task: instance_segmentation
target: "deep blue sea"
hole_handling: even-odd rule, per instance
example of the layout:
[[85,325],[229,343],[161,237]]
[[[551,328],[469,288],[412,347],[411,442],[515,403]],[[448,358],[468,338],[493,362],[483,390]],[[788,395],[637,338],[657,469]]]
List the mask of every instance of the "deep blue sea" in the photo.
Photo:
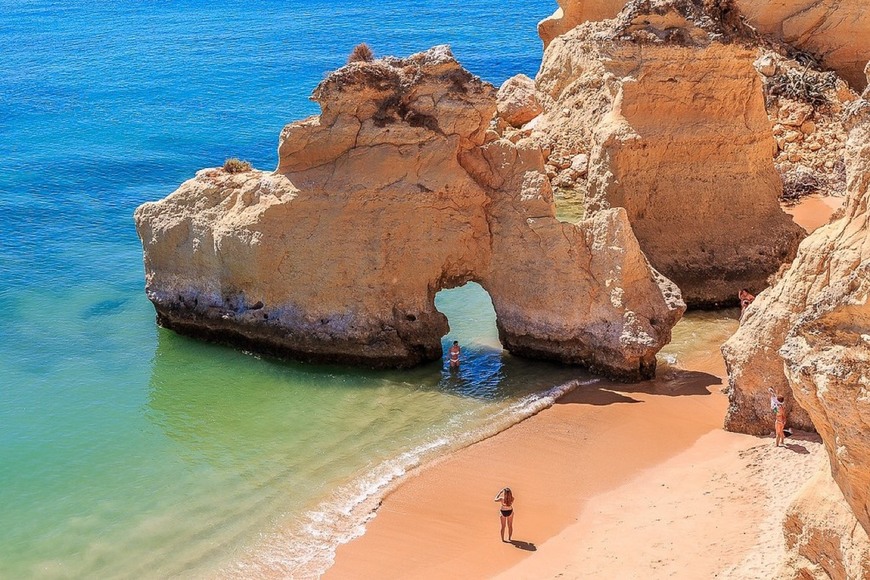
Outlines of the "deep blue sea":
[[437,304],[450,318],[451,332],[444,340],[461,339],[467,355],[460,375],[449,375],[438,362],[405,372],[369,372],[275,361],[186,339],[156,327],[153,310],[144,294],[142,254],[131,216],[138,204],[166,196],[198,170],[238,156],[265,170],[275,166],[278,134],[285,123],[319,112],[308,96],[327,72],[343,65],[354,44],[366,41],[378,55],[406,55],[446,42],[470,71],[497,85],[518,72],[534,76],[542,55],[535,25],[556,7],[553,0],[383,1],[368,3],[320,0],[245,2],[122,0],[107,2],[0,0],[0,465],[0,578],[106,578],[252,576],[267,573],[297,577],[315,577],[330,561],[335,544],[360,533],[374,501],[411,466],[518,420],[550,399],[542,391],[580,375],[576,370],[515,360],[500,350],[489,296],[475,285],[439,294]]

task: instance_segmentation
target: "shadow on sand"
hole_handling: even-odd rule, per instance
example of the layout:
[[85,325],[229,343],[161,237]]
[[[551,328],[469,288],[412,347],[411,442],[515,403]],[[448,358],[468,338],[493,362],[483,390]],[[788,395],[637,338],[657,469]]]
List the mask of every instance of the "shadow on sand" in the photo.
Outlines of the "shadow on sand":
[[784,443],[783,446],[788,449],[799,454],[810,454],[809,450],[805,446],[794,443]]
[[667,396],[688,396],[711,395],[711,388],[722,386],[721,378],[704,372],[674,368],[667,368],[655,379],[632,384],[612,381],[603,381],[581,386],[558,400],[558,404],[581,404],[602,406],[619,403],[638,403],[642,401],[626,395],[632,393],[638,393]]
[[511,540],[510,543],[515,547],[527,551],[533,552],[537,550],[536,546],[533,543],[520,540]]

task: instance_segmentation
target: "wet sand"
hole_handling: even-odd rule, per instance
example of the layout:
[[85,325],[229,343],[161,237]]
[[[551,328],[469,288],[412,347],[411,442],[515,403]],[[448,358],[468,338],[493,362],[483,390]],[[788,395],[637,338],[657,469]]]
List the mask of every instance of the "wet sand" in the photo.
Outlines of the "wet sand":
[[[699,336],[675,367],[662,368],[656,380],[632,385],[604,381],[576,389],[546,410],[491,438],[457,452],[414,473],[387,496],[363,536],[337,549],[335,564],[324,578],[590,578],[643,577],[647,578],[762,577],[772,575],[784,555],[780,519],[793,495],[825,462],[817,439],[790,440],[788,448],[774,448],[770,439],[727,433],[720,429],[727,405],[724,364],[718,350],[722,336]],[[516,495],[513,543],[503,543],[499,537],[498,505],[492,498],[506,484]],[[818,199],[795,207],[796,221],[809,230],[827,222],[833,205]]]
[[795,222],[802,226],[806,231],[811,232],[823,225],[827,224],[832,214],[843,205],[845,201],[845,197],[833,197],[812,195],[804,198],[797,204],[783,205],[783,210],[787,213],[793,216]]

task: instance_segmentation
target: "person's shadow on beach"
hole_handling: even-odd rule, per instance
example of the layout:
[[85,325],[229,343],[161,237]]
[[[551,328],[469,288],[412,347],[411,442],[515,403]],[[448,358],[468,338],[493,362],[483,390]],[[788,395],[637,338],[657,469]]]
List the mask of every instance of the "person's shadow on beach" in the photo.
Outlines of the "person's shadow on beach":
[[510,542],[513,546],[523,550],[530,551],[535,551],[537,550],[536,546],[532,543],[520,540],[511,540]]
[[810,452],[805,446],[793,443],[784,443],[783,446],[790,450],[800,454],[809,454]]

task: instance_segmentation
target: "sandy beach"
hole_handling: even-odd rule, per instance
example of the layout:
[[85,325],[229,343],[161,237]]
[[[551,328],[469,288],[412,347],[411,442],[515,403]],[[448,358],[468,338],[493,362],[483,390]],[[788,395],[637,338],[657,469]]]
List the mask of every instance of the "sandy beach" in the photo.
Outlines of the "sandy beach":
[[[724,432],[721,427],[727,404],[724,364],[718,350],[722,336],[699,337],[690,354],[660,371],[655,380],[632,385],[603,381],[578,388],[542,412],[501,433],[418,470],[386,497],[363,536],[339,548],[325,578],[714,578],[754,578],[770,576],[778,567],[784,553],[781,525],[783,512],[801,486],[824,465],[825,459],[817,436],[796,434],[785,447],[775,448],[772,440]],[[504,544],[499,537],[499,520],[494,495],[507,484],[516,496],[513,542]],[[826,222],[837,201],[813,199],[790,210],[808,231]]]

